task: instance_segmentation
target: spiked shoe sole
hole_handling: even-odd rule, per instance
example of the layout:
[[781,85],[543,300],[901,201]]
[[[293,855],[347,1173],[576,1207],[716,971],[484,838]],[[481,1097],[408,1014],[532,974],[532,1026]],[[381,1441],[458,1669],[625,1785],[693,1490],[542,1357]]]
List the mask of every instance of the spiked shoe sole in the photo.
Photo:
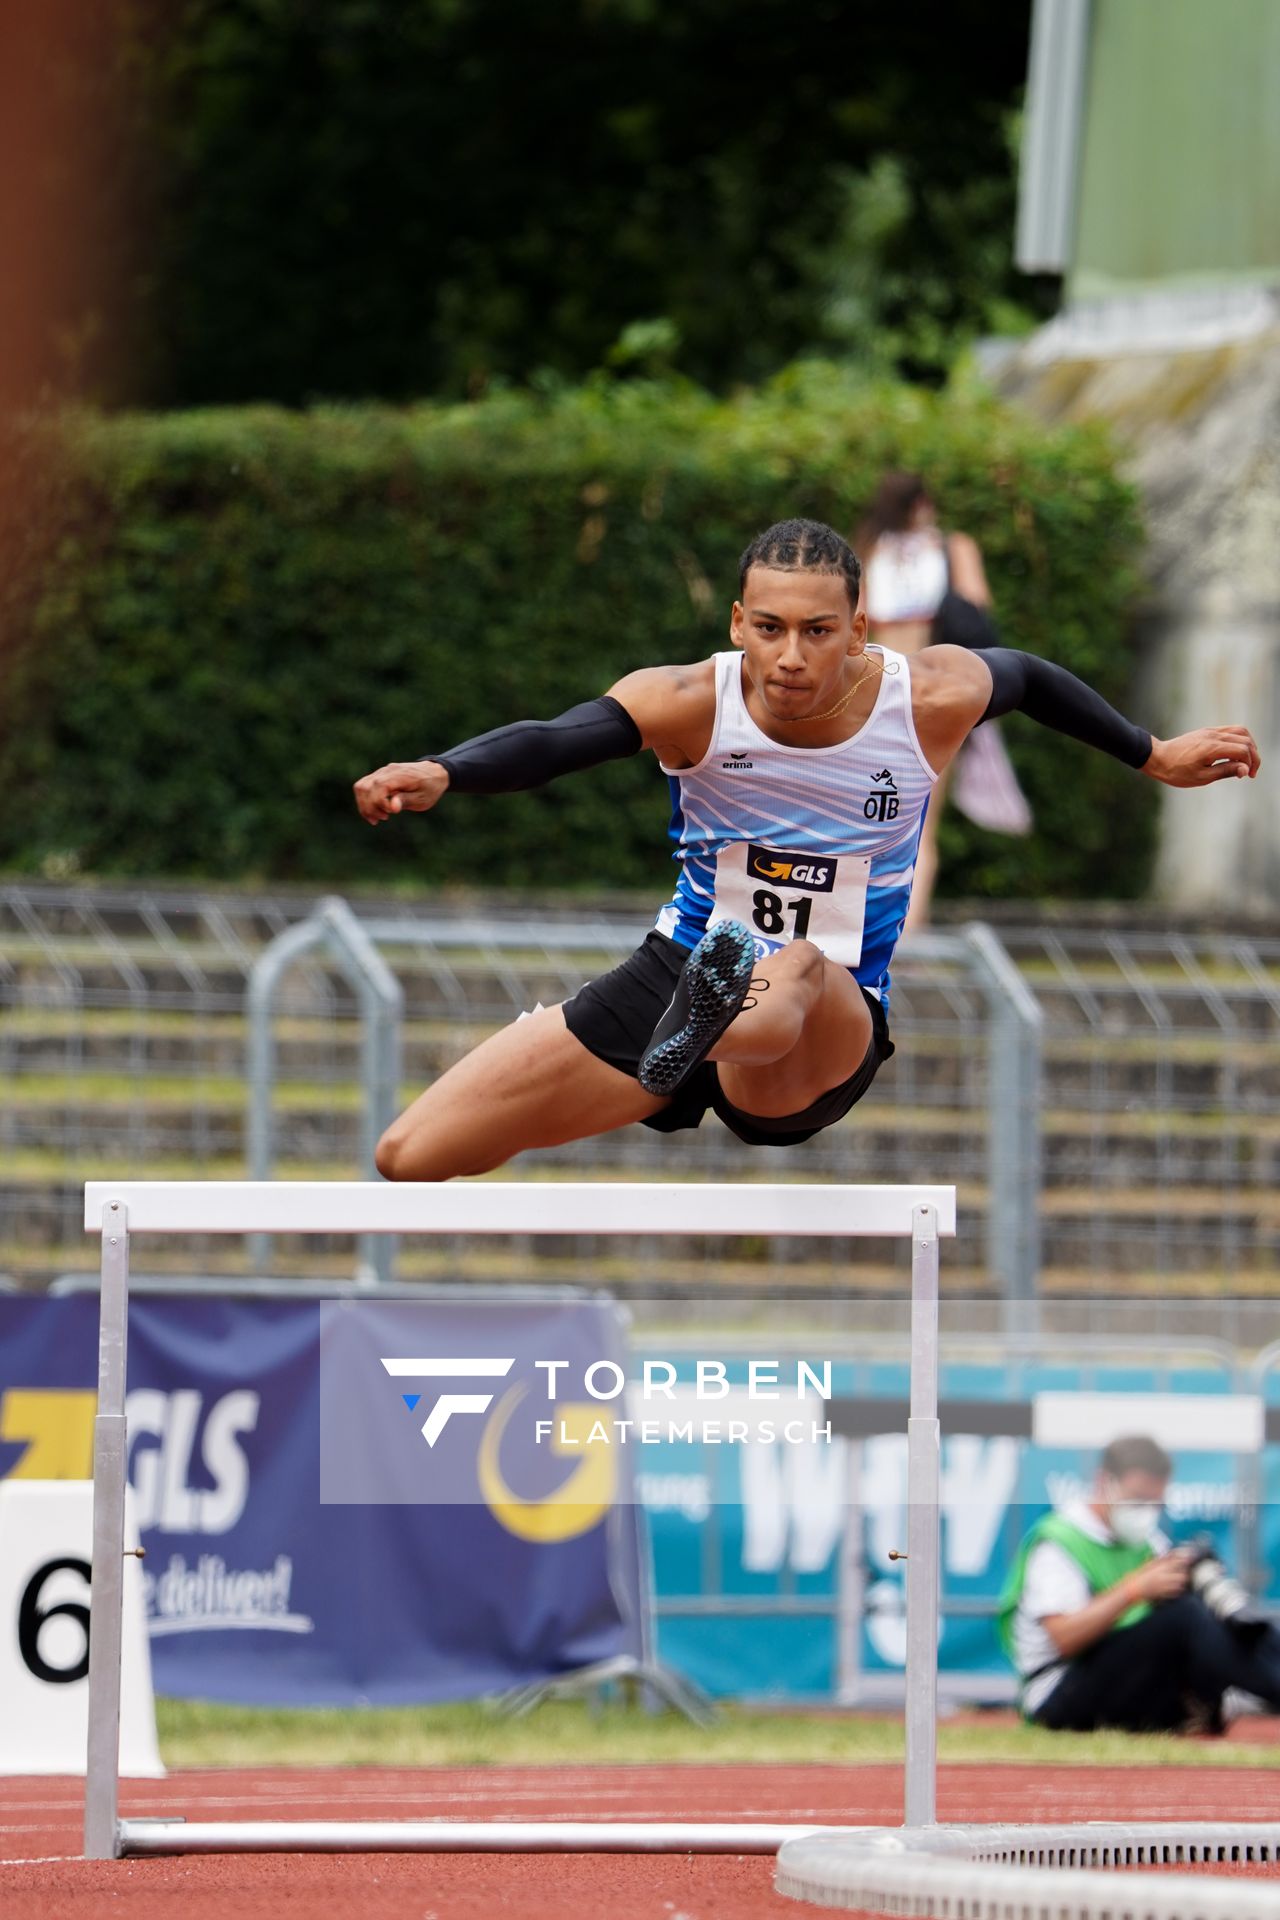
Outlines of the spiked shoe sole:
[[736,921],[724,921],[707,933],[693,950],[676,987],[671,1005],[660,1021],[638,1066],[638,1079],[645,1091],[662,1096],[673,1094],[705,1058],[707,1053],[740,1011],[748,993],[756,963],[754,939],[746,927]]

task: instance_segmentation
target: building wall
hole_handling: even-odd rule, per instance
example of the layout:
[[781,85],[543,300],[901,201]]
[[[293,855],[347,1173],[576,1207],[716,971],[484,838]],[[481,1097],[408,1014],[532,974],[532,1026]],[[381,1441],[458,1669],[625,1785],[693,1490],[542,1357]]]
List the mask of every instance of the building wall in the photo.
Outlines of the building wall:
[[1006,365],[999,382],[1003,392],[1046,420],[1106,421],[1141,492],[1148,537],[1144,568],[1146,589],[1137,635],[1141,663],[1130,711],[1164,738],[1207,724],[1249,725],[1262,748],[1263,768],[1256,781],[1221,783],[1204,792],[1165,790],[1155,891],[1169,905],[1191,910],[1273,912],[1280,904],[1280,329],[1213,350],[1153,350],[1043,358],[1034,341]]
[[1089,300],[1150,288],[1280,280],[1280,7],[1275,0],[1092,0],[1075,241],[1067,291],[1071,300]]

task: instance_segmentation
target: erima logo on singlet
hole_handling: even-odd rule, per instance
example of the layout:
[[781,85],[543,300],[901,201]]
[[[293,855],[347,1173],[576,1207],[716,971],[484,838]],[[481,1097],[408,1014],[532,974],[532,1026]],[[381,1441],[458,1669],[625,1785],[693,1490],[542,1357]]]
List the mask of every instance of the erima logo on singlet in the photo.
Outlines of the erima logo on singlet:
[[809,891],[831,891],[834,887],[838,866],[835,860],[813,860],[752,844],[748,849],[747,869],[749,877]]
[[743,771],[752,769],[753,764],[745,751],[731,753],[729,759],[721,763],[722,770],[729,771]]
[[867,819],[882,822],[896,819],[900,806],[900,799],[892,773],[887,768],[873,777],[871,790],[864,804],[864,815]]

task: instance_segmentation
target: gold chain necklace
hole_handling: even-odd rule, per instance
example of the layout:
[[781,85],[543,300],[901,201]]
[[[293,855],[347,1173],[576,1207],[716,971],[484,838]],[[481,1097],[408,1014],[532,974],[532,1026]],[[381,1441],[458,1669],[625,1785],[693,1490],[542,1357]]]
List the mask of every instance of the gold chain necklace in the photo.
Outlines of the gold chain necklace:
[[[827,711],[818,715],[803,716],[803,723],[815,723],[838,716],[850,703],[872,669],[873,662],[869,656],[864,655],[864,664],[862,672],[850,690],[837,704]],[[883,674],[883,660],[877,669]]]

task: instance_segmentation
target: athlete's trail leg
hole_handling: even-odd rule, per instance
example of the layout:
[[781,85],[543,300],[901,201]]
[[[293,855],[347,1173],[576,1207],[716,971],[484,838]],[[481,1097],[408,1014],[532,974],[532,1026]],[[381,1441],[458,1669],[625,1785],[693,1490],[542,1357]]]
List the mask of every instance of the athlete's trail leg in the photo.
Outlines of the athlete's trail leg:
[[800,1112],[851,1075],[865,1057],[872,1039],[871,1017],[859,987],[847,970],[829,961],[811,941],[796,941],[759,964],[755,978],[768,984],[761,990],[753,985],[751,1000],[710,1051],[725,1095],[742,1112],[765,1118]]
[[377,1147],[377,1167],[386,1178],[403,1181],[436,1181],[490,1171],[525,1149],[555,1145],[618,1128],[662,1110],[668,1100],[645,1093],[633,1078],[597,1059],[568,1031],[560,1007],[542,1010],[499,1031],[444,1073],[390,1126]]

